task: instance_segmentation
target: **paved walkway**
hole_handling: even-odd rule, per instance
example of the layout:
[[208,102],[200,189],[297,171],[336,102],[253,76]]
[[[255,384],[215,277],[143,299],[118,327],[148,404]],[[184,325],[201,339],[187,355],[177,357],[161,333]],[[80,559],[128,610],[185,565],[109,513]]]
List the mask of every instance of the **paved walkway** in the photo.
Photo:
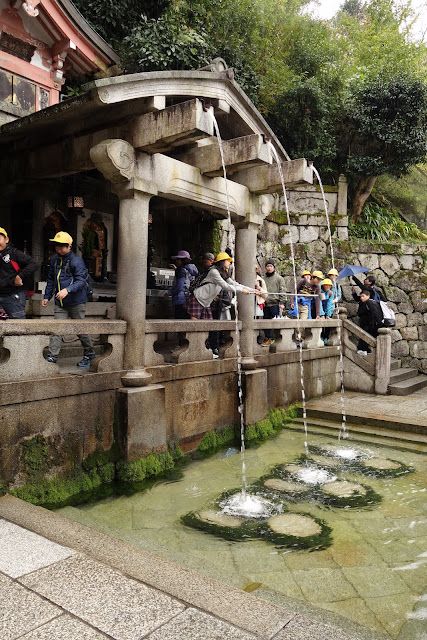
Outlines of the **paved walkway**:
[[68,520],[59,515],[23,502],[11,496],[0,497],[0,636],[2,640],[140,640],[251,640],[258,638],[265,640],[369,640],[384,638],[354,624],[348,633],[300,614],[294,610],[287,610],[184,568],[148,552],[107,536],[83,525]]
[[[371,420],[385,420],[410,424],[414,424],[427,427],[427,387],[407,396],[399,396],[391,395],[383,396],[347,391],[345,393],[345,409],[348,416],[358,416],[366,419],[367,424]],[[307,403],[307,407],[322,411],[341,414],[341,393],[335,393],[324,397],[311,400]]]

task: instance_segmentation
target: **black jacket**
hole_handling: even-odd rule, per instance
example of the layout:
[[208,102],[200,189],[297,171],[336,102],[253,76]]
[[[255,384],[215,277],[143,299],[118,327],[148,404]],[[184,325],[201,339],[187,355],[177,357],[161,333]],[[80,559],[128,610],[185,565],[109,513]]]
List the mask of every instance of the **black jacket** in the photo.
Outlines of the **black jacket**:
[[[381,301],[387,302],[387,298],[384,296],[380,290],[374,287],[364,285],[361,281],[354,276],[352,276],[353,280],[357,286],[361,288],[362,290],[365,289],[370,292],[370,297],[371,299],[375,299],[375,294],[376,292],[379,296]],[[359,297],[357,293],[352,293],[353,298],[355,301],[359,301]]]
[[[8,295],[19,292],[23,290],[31,288],[30,284],[32,279],[32,275],[37,268],[38,265],[34,258],[13,247],[8,245],[4,250],[0,252],[0,295]],[[14,285],[14,280],[18,274],[23,281],[23,285],[19,287]],[[14,263],[18,267],[14,268]]]
[[379,302],[369,299],[365,302],[359,301],[359,305],[357,315],[359,316],[361,329],[362,328],[366,330],[370,333],[369,329],[377,330],[378,328],[382,326],[383,314]]

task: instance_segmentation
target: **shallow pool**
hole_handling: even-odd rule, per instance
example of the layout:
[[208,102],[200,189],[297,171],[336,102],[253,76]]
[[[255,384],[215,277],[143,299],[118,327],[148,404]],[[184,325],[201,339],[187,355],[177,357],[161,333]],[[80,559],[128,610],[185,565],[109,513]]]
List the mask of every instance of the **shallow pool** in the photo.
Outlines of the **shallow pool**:
[[[346,449],[351,447],[366,456],[396,460],[414,468],[414,472],[391,478],[371,478],[354,471],[343,470],[338,457],[330,457],[338,442],[327,436],[314,435],[309,438],[309,445],[315,448],[316,465],[323,464],[341,479],[367,485],[382,497],[382,502],[369,507],[336,508],[318,501],[312,502],[303,497],[286,505],[295,513],[307,513],[324,521],[332,530],[332,545],[322,550],[298,550],[280,547],[260,539],[232,542],[183,525],[180,518],[189,512],[202,511],[211,506],[223,492],[241,487],[241,455],[237,454],[226,457],[220,452],[210,459],[192,462],[184,470],[184,477],[176,482],[161,482],[149,490],[129,497],[112,497],[93,504],[60,509],[61,514],[201,572],[256,595],[289,606],[289,598],[338,614],[365,626],[400,640],[426,640],[427,526],[427,457],[421,454],[350,439],[345,441],[342,459],[354,457]],[[255,483],[275,466],[294,462],[304,451],[304,434],[286,428],[276,438],[245,452],[247,484]]]

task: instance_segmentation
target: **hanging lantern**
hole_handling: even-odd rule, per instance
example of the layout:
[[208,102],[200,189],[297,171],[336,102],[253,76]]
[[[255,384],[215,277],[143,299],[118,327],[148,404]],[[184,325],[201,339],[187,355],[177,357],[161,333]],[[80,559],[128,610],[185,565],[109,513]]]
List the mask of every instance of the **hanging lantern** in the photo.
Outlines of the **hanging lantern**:
[[84,198],[81,196],[70,195],[72,196],[68,196],[67,201],[67,207],[70,209],[83,209],[84,205]]

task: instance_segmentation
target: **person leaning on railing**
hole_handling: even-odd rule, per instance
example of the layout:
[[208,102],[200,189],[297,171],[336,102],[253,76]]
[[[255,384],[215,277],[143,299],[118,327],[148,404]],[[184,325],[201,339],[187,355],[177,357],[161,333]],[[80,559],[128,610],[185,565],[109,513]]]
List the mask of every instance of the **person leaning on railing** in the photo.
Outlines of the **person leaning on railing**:
[[[267,294],[263,296],[265,298],[264,319],[273,319],[280,316],[280,312],[284,309],[286,286],[283,278],[275,269],[275,263],[272,259],[268,259],[265,265],[265,283],[267,291]],[[265,340],[260,345],[267,348],[273,341],[271,338],[271,329],[264,329]]]
[[216,256],[214,264],[201,282],[197,277],[195,280],[189,297],[186,303],[186,308],[192,320],[201,319],[213,320],[212,311],[210,306],[215,297],[223,290],[234,292],[238,291],[246,295],[253,293],[257,293],[254,289],[240,284],[228,276],[228,270],[233,259],[226,252],[221,252]]

